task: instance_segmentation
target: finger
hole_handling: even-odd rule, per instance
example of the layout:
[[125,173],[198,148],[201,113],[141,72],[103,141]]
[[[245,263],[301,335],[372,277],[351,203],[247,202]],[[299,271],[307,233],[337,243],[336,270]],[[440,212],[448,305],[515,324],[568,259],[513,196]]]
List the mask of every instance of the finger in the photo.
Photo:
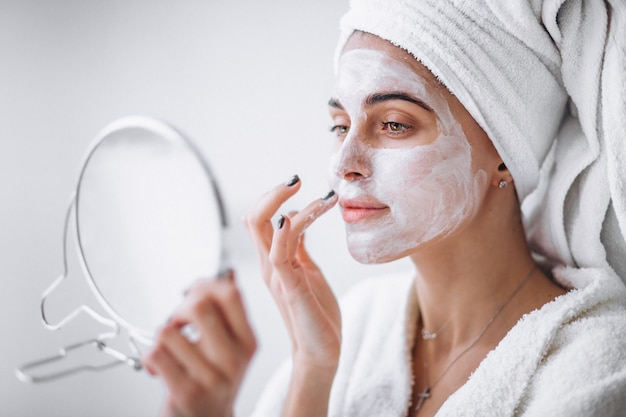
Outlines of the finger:
[[[205,386],[209,386],[214,383],[217,378],[217,374],[221,374],[218,368],[211,365],[202,354],[198,347],[187,339],[181,332],[181,326],[171,322],[162,329],[159,336],[159,340],[165,347],[172,361],[178,364],[178,367],[182,368],[185,373],[193,379],[200,382]],[[220,375],[222,378],[226,375]]]
[[307,271],[307,276],[309,279],[309,284],[312,290],[325,311],[332,312],[338,315],[338,307],[335,295],[316,264],[310,257],[304,243],[304,239],[301,239],[297,251],[296,258],[304,270]]
[[225,320],[226,327],[232,339],[249,347],[255,347],[256,343],[256,339],[246,312],[244,301],[235,279],[235,272],[230,268],[224,275],[224,279],[199,281],[190,291],[196,298],[211,297],[214,303],[216,308]]
[[301,236],[306,229],[321,216],[330,210],[338,202],[338,197],[332,190],[328,195],[323,198],[314,201],[310,203],[306,207],[291,218],[291,231],[288,244],[290,258],[295,256],[301,240]]
[[[145,360],[163,379],[169,392],[167,408],[172,415],[191,415],[199,402],[205,401],[208,392],[206,387],[218,387],[217,378],[213,381],[209,381],[205,385],[192,377],[181,364],[175,354],[167,348],[168,347],[161,341]],[[209,373],[203,376],[207,381],[211,375],[212,376],[217,374]]]
[[300,236],[297,246],[295,257],[297,261],[305,270],[310,271],[317,271],[318,268],[315,262],[311,259],[305,246],[305,235],[304,231]]
[[289,216],[281,215],[277,223],[277,227],[274,234],[269,257],[271,264],[280,272],[285,272],[285,268],[294,267],[289,256],[288,243],[291,230],[291,219]]
[[210,298],[206,298],[198,302],[191,304],[180,309],[175,316],[175,322],[181,328],[190,324],[199,337],[193,342],[208,362],[214,365],[219,371],[222,376],[230,379],[235,361],[233,357],[236,346],[231,336],[227,330],[223,319]]
[[234,271],[230,270],[226,280],[220,283],[220,291],[216,294],[219,301],[219,307],[227,320],[228,326],[237,341],[244,345],[249,351],[254,352],[256,349],[256,338],[246,311],[243,298],[236,282]]
[[292,220],[286,216],[282,216],[280,220],[272,243],[272,247],[269,257],[271,263],[275,271],[273,286],[274,290],[280,295],[287,294],[293,294],[295,290],[300,289],[300,293],[307,291],[307,285],[306,278],[302,272],[294,256],[291,256],[289,246],[290,238],[293,234],[292,230]]
[[286,182],[275,187],[261,198],[246,214],[243,220],[245,226],[257,247],[257,249],[262,257],[266,256],[269,251],[272,239],[273,231],[273,227],[271,223],[271,219],[280,207],[287,199],[295,194],[300,189],[300,182],[299,177],[295,176]]
[[256,340],[245,314],[243,303],[236,288],[232,283],[224,281],[207,281],[201,285],[197,285],[189,294],[189,301],[175,314],[175,319],[181,324],[190,323],[200,336],[197,345],[206,359],[226,377],[231,380],[238,380],[243,373],[256,348]]
[[273,267],[277,269],[281,278],[281,284],[286,285],[288,290],[293,290],[304,283],[299,280],[294,272],[300,265],[296,257],[301,237],[305,229],[310,225],[318,218],[332,208],[336,203],[338,198],[332,190],[326,197],[316,200],[311,203],[304,209],[292,217],[282,215],[277,224],[277,229],[274,234],[269,255],[269,260]]
[[142,361],[147,369],[151,369],[156,375],[162,376],[170,392],[171,392],[178,386],[183,383],[187,379],[187,375],[183,367],[176,361],[168,350],[164,343],[160,340],[156,345],[151,352],[142,359]]

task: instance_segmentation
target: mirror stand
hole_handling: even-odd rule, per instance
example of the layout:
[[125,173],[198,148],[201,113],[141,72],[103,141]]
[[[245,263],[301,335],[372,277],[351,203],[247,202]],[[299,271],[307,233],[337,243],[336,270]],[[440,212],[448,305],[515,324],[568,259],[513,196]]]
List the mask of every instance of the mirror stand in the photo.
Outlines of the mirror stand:
[[[112,331],[103,333],[94,338],[79,342],[60,348],[57,354],[27,363],[16,369],[15,373],[19,380],[26,383],[38,383],[51,381],[85,371],[99,371],[109,369],[118,365],[126,364],[137,370],[141,370],[140,350],[133,336],[129,335],[128,344],[132,354],[126,354],[110,346],[107,342],[120,336],[120,326],[113,320],[105,317],[86,305],[80,306],[56,323],[52,323],[47,316],[45,304],[48,298],[67,277],[68,273],[67,248],[71,217],[75,214],[75,193],[73,193],[65,215],[63,238],[63,273],[44,291],[40,304],[40,311],[43,324],[48,330],[56,331],[61,329],[81,315],[87,315],[105,327],[109,327]],[[78,351],[86,348],[92,348],[109,356],[111,360],[102,364],[82,364],[51,372],[38,373],[37,370],[62,361]],[[83,273],[89,273],[83,266]]]

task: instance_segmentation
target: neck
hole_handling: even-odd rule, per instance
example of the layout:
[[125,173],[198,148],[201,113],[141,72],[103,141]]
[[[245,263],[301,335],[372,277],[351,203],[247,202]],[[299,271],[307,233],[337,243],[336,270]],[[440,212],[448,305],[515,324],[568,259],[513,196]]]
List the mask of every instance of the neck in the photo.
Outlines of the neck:
[[423,340],[418,332],[413,349],[413,372],[416,390],[413,398],[417,411],[426,415],[433,414],[454,391],[463,384],[484,358],[495,347],[523,315],[539,308],[564,292],[536,267],[526,242],[519,207],[513,195],[499,193],[489,195],[483,210],[463,228],[440,240],[417,248],[410,256],[416,268],[415,288],[420,310],[420,323],[425,329],[438,334],[434,339]]
[[[452,238],[445,239],[445,243],[436,242],[414,253],[411,258],[416,268],[416,289],[423,327],[432,332],[440,330],[436,338],[430,342],[442,352],[449,351],[468,343],[480,333],[486,324],[497,313],[499,319],[493,323],[493,327],[512,327],[521,316],[546,302],[545,289],[540,291],[545,297],[540,299],[532,293],[540,287],[553,284],[540,272],[535,272],[527,284],[522,287],[509,302],[510,297],[533,270],[535,266],[527,246],[518,207],[511,207],[512,214],[517,221],[511,227],[510,216],[500,216],[509,219],[508,224],[501,224],[492,216],[478,219]],[[497,312],[506,302],[506,307]]]

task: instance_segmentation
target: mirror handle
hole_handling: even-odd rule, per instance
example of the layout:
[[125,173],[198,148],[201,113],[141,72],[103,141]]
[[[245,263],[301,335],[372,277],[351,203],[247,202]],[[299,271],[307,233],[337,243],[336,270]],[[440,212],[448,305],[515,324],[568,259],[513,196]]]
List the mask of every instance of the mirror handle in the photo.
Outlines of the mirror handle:
[[[126,364],[137,370],[143,369],[138,358],[131,357],[109,346],[101,339],[91,339],[86,341],[73,344],[60,349],[59,354],[28,363],[19,368],[15,371],[17,378],[21,381],[27,383],[38,383],[51,381],[85,371],[99,371],[111,368],[121,364]],[[71,352],[85,347],[94,347],[101,352],[108,355],[114,359],[112,361],[99,365],[92,365],[86,364],[46,374],[33,375],[32,370],[66,359]]]
[[55,279],[51,285],[44,291],[40,304],[40,311],[42,320],[45,327],[49,330],[56,331],[63,327],[79,315],[85,313],[103,325],[111,328],[112,330],[109,337],[116,336],[119,332],[119,325],[114,321],[104,317],[85,305],[83,305],[73,311],[57,323],[52,323],[48,318],[46,314],[45,304],[49,296],[66,278],[68,274],[67,249],[67,244],[69,225],[72,213],[75,211],[76,197],[76,192],[73,192],[66,213],[64,222],[62,243],[63,261],[63,273]]

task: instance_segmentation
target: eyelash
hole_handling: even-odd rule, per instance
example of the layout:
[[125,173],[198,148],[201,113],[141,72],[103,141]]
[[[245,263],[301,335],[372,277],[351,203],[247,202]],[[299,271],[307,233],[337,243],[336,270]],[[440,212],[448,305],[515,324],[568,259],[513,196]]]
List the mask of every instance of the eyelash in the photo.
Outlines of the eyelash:
[[331,133],[334,133],[338,135],[345,135],[349,130],[349,126],[343,125],[334,125],[329,129]]
[[[382,128],[388,133],[392,135],[399,135],[404,133],[413,127],[403,123],[389,121],[381,122]],[[328,130],[332,133],[334,133],[339,136],[342,136],[348,133],[350,127],[345,125],[334,125]],[[401,130],[392,130],[395,128]]]
[[[390,121],[386,121],[388,122],[381,122],[381,124],[384,130],[385,130],[390,134],[394,135],[398,135],[404,133],[408,130],[411,129],[411,126],[403,123],[396,122]],[[392,126],[393,124],[395,128],[399,128],[402,130],[392,130]]]

